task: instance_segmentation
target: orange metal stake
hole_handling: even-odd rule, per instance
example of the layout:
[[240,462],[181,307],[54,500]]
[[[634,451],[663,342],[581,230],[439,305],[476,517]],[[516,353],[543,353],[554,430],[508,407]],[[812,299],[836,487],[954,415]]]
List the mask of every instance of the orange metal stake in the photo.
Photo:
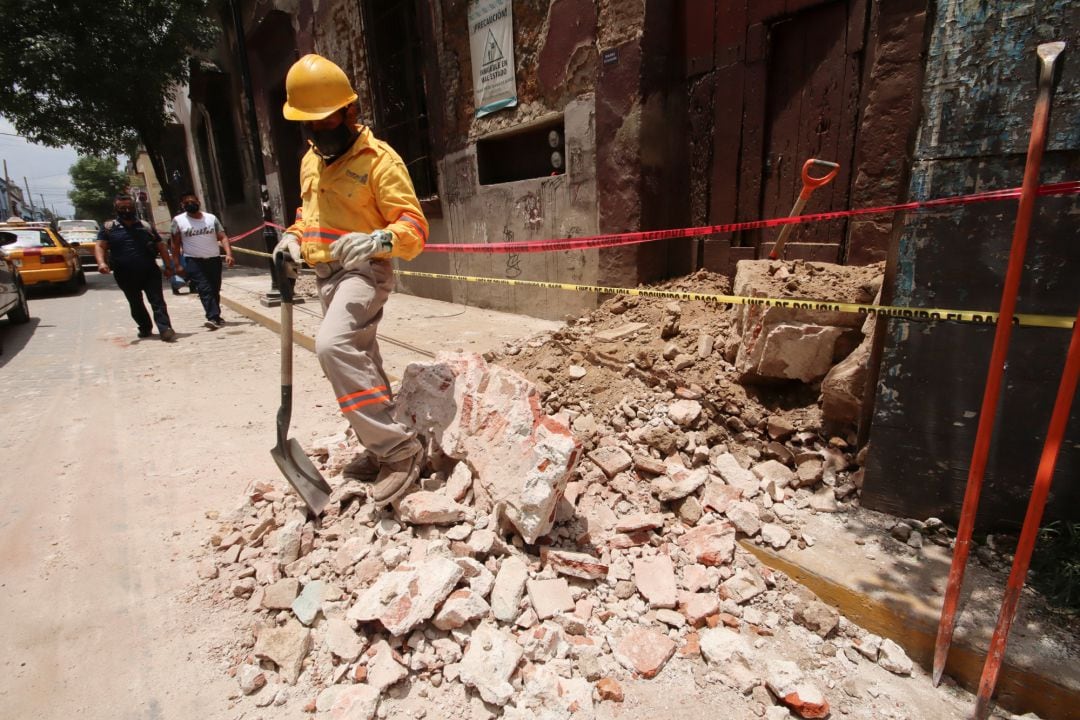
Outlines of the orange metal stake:
[[933,680],[935,686],[939,684],[944,670],[955,624],[957,607],[970,548],[970,543],[981,491],[1004,370],[1030,226],[1036,198],[1042,158],[1045,148],[1054,81],[1054,63],[1065,47],[1065,42],[1044,43],[1038,46],[1039,69],[1038,92],[1022,187],[995,335],[961,514],[935,646]]
[[973,720],[986,720],[990,712],[990,701],[997,682],[1012,624],[1030,563],[1043,513],[1047,500],[1057,459],[1069,418],[1072,403],[1080,376],[1080,311],[1078,311],[1063,373],[1032,492],[996,627],[992,638],[979,685]]

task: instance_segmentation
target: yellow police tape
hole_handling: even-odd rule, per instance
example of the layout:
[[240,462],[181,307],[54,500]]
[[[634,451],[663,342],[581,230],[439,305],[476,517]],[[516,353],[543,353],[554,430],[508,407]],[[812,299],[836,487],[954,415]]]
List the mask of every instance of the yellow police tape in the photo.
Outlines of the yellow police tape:
[[[635,288],[623,288],[564,283],[453,275],[397,270],[397,274],[412,277],[564,290],[620,295],[631,295],[645,297],[694,300],[722,304],[773,307],[864,314],[879,314],[891,317],[914,320],[962,322],[989,324],[995,323],[999,314],[995,312],[934,308],[915,308],[899,306],[865,304],[805,299],[755,297]],[[1064,316],[1016,313],[1014,317],[1014,324],[1023,326],[1071,329],[1075,318]]]
[[[809,299],[779,298],[727,295],[639,288],[621,288],[579,284],[429,273],[416,271],[396,270],[398,275],[410,277],[562,290],[618,295],[628,295],[657,298],[701,301],[719,304],[773,307],[884,316],[912,320],[995,324],[999,315],[997,312],[936,308],[918,308],[888,305],[877,305]],[[1071,329],[1076,318],[1068,316],[1016,313],[1013,322],[1017,326]],[[263,257],[271,257],[266,253],[236,248],[233,250]]]

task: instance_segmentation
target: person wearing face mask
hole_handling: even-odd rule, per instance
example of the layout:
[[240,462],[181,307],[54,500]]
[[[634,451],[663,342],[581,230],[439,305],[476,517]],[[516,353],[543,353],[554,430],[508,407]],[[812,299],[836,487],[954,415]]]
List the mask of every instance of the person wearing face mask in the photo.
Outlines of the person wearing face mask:
[[167,342],[173,341],[176,334],[172,327],[162,289],[162,275],[156,263],[157,253],[163,259],[166,277],[174,275],[176,266],[166,244],[150,224],[137,219],[134,200],[128,195],[117,195],[114,201],[116,220],[106,222],[95,244],[95,254],[99,272],[113,275],[128,301],[131,314],[136,323],[139,338],[150,337],[154,325],[142,299],[144,294],[150,304],[161,339]]
[[416,434],[394,420],[390,382],[383,369],[376,334],[383,307],[394,285],[391,257],[410,261],[421,252],[428,236],[428,226],[401,156],[358,121],[357,96],[342,68],[320,55],[308,54],[291,66],[286,78],[287,100],[282,111],[286,119],[300,122],[310,146],[299,168],[302,206],[295,223],[286,230],[274,253],[296,266],[302,261],[314,267],[324,317],[316,336],[316,353],[341,409],[365,450],[343,469],[345,478],[373,482],[369,496],[380,507],[403,495],[418,478],[424,462],[424,449]]
[[180,199],[185,212],[173,217],[170,233],[172,241],[173,254],[181,259],[182,273],[192,280],[198,293],[205,312],[205,326],[211,330],[215,330],[225,325],[220,308],[220,293],[222,277],[222,260],[220,250],[224,249],[224,264],[232,268],[235,263],[229,241],[219,220],[215,215],[202,211],[198,198],[193,192],[185,192]]

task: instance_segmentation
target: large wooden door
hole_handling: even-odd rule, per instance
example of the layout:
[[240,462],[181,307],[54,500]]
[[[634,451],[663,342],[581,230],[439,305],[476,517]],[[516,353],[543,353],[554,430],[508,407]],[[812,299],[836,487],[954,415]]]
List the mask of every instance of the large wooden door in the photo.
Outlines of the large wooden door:
[[[801,189],[801,167],[808,158],[816,158],[838,162],[842,169],[829,185],[815,191],[804,213],[847,209],[858,111],[859,65],[857,54],[848,51],[854,44],[848,42],[848,2],[843,0],[813,7],[770,23],[768,30],[766,121],[762,175],[761,217],[782,217],[789,213]],[[787,242],[822,244],[822,248],[801,248],[802,255],[820,260],[837,261],[846,229],[843,220],[793,227]],[[768,230],[761,235],[760,255],[764,255],[779,230]]]

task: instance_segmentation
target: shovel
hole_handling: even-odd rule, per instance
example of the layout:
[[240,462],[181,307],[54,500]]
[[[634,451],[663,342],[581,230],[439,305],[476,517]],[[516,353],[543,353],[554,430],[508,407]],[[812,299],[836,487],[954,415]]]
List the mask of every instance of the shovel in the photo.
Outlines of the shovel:
[[277,446],[271,449],[271,454],[283,474],[316,517],[322,513],[329,501],[332,490],[306,454],[297,440],[287,438],[291,418],[292,402],[292,351],[293,347],[292,330],[293,294],[292,280],[286,274],[284,257],[279,255],[275,260],[280,283],[281,307],[281,404],[278,411],[276,428]]
[[[801,214],[814,190],[828,183],[835,177],[839,170],[839,165],[833,162],[812,158],[804,163],[801,174],[803,186],[789,217],[797,216]],[[782,259],[787,236],[791,232],[792,225],[788,224],[783,226],[775,243],[769,255],[770,259]],[[812,167],[819,167],[828,169],[827,173],[820,177],[811,177],[810,172]]]

